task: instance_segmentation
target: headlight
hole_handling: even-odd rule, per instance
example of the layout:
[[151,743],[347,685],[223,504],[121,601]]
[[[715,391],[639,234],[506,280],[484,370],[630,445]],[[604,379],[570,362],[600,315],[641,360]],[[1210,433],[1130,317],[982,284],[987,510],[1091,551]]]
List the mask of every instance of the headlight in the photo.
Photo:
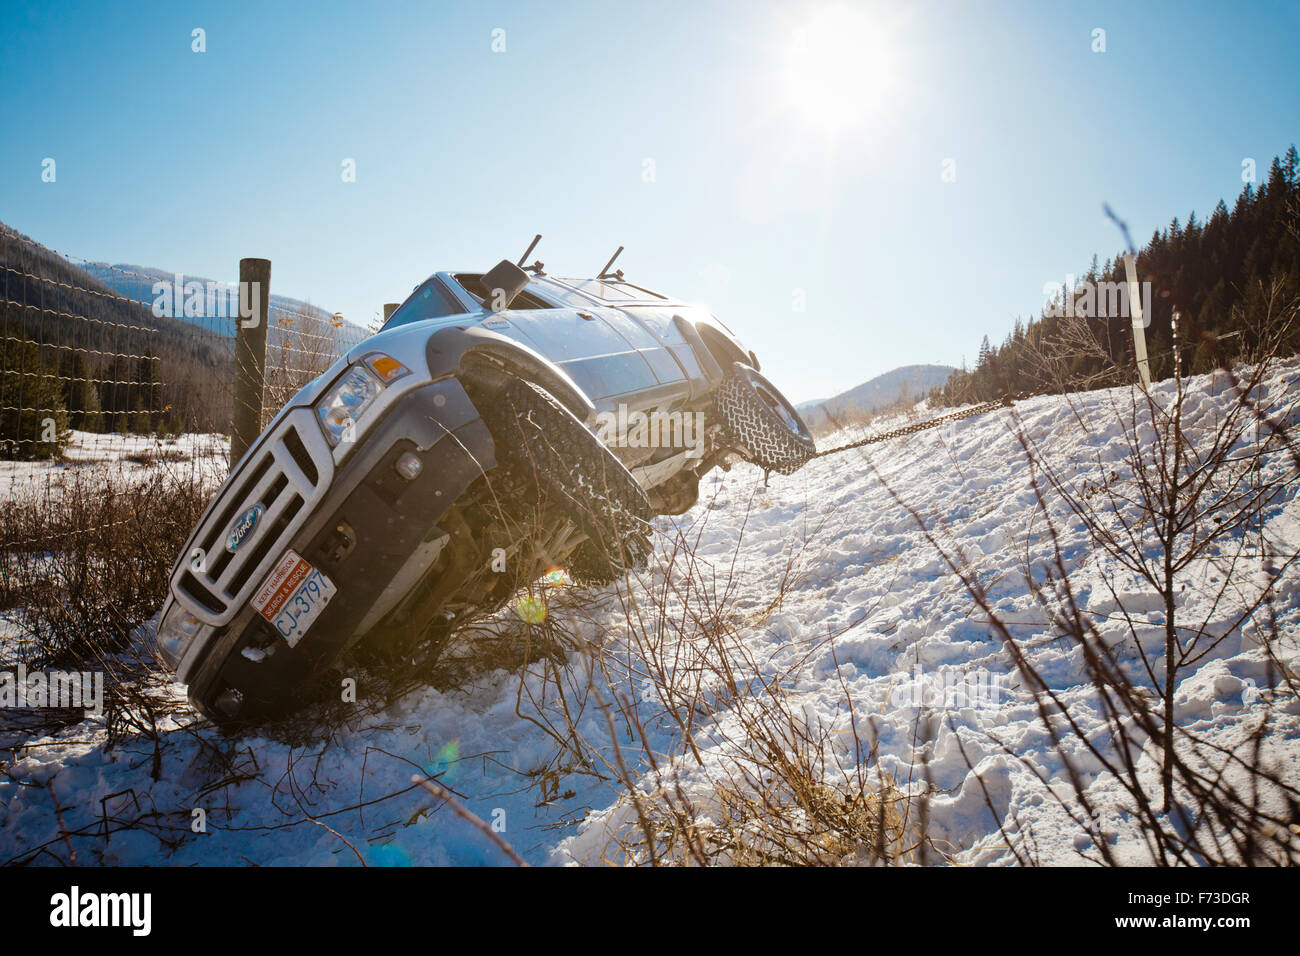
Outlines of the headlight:
[[409,369],[396,360],[382,353],[374,352],[365,356],[361,362],[350,367],[333,386],[316,402],[315,407],[327,439],[333,447],[347,439],[348,428],[354,428],[364,413],[373,403],[385,386],[409,373]]
[[376,377],[361,365],[353,365],[341,378],[316,404],[316,409],[326,436],[331,445],[337,445],[343,440],[348,429],[353,426],[378,395],[382,387]]
[[203,627],[202,623],[179,604],[174,602],[160,624],[157,634],[158,647],[165,660],[173,671],[177,670],[189,646],[199,634]]

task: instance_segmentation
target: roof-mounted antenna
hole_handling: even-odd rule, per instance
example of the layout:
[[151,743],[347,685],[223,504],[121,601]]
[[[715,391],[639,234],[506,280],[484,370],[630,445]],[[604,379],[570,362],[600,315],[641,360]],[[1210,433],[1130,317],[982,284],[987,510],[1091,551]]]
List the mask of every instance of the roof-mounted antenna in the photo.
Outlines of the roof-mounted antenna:
[[612,266],[622,252],[624,248],[621,244],[616,251],[598,275],[597,279],[614,279],[623,280],[623,274],[622,270],[618,270],[614,272],[609,272]]
[[542,238],[542,234],[537,234],[518,261],[517,264],[521,269],[526,268],[530,269],[537,275],[543,275],[544,264],[538,259],[530,266],[525,267],[524,263],[536,247]]

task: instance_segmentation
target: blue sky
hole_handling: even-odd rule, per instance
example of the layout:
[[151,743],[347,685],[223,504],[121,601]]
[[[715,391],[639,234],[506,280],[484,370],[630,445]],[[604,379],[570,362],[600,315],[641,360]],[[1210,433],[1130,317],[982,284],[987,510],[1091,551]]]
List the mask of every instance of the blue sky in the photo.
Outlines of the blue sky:
[[[819,2],[576,3],[47,3],[0,3],[0,220],[64,253],[234,280],[241,256],[271,258],[274,291],[310,300],[362,324],[436,268],[486,268],[544,234],[538,254],[556,274],[593,273],[621,243],[621,267],[642,284],[705,303],[732,326],[794,401],[825,397],[904,363],[972,361],[983,334],[998,342],[1016,318],[1039,311],[1045,286],[1119,251],[1121,239],[1099,209],[1108,200],[1144,242],[1153,230],[1240,192],[1243,159],[1255,158],[1263,178],[1270,158],[1300,139],[1300,3],[853,3]],[[56,159],[57,181],[41,181],[45,157]],[[191,52],[193,29],[205,30],[206,53]],[[342,181],[343,160],[355,160],[356,182]],[[1105,52],[1093,52],[1095,29],[1105,30]],[[505,52],[492,50],[496,30],[504,30]]]

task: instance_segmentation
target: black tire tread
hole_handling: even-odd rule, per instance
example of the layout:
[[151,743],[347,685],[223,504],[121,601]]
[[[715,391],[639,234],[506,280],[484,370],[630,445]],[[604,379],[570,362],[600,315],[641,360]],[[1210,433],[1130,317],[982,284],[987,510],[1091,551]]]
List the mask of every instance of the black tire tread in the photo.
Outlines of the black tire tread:
[[643,568],[651,551],[649,519],[652,513],[646,493],[624,465],[571,413],[542,387],[518,378],[508,383],[488,427],[499,440],[499,452],[507,483],[516,493],[539,488],[581,528],[589,540],[580,546],[591,581],[608,575],[611,581],[628,570]]
[[734,368],[715,392],[715,411],[727,436],[750,461],[765,469],[787,475],[795,472],[816,454],[815,444],[810,438],[792,431],[782,419],[759,398],[749,380],[739,369]]

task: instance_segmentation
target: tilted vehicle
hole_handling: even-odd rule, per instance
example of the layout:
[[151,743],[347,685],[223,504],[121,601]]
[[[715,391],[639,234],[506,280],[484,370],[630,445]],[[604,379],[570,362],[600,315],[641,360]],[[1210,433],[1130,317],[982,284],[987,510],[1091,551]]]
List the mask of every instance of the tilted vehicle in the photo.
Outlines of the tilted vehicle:
[[502,604],[550,568],[562,565],[576,583],[604,583],[644,563],[650,551],[650,517],[684,512],[697,501],[699,479],[713,467],[745,459],[773,471],[791,473],[816,452],[811,435],[791,405],[759,371],[759,361],[708,311],[641,288],[606,266],[595,279],[556,278],[537,261],[525,271],[507,260],[487,272],[437,272],[419,285],[378,331],[290,399],[236,466],[207,507],[174,569],[157,634],[159,651],[199,710],[219,723],[255,721],[293,708],[300,692],[353,645],[401,660],[435,652],[455,629]]

